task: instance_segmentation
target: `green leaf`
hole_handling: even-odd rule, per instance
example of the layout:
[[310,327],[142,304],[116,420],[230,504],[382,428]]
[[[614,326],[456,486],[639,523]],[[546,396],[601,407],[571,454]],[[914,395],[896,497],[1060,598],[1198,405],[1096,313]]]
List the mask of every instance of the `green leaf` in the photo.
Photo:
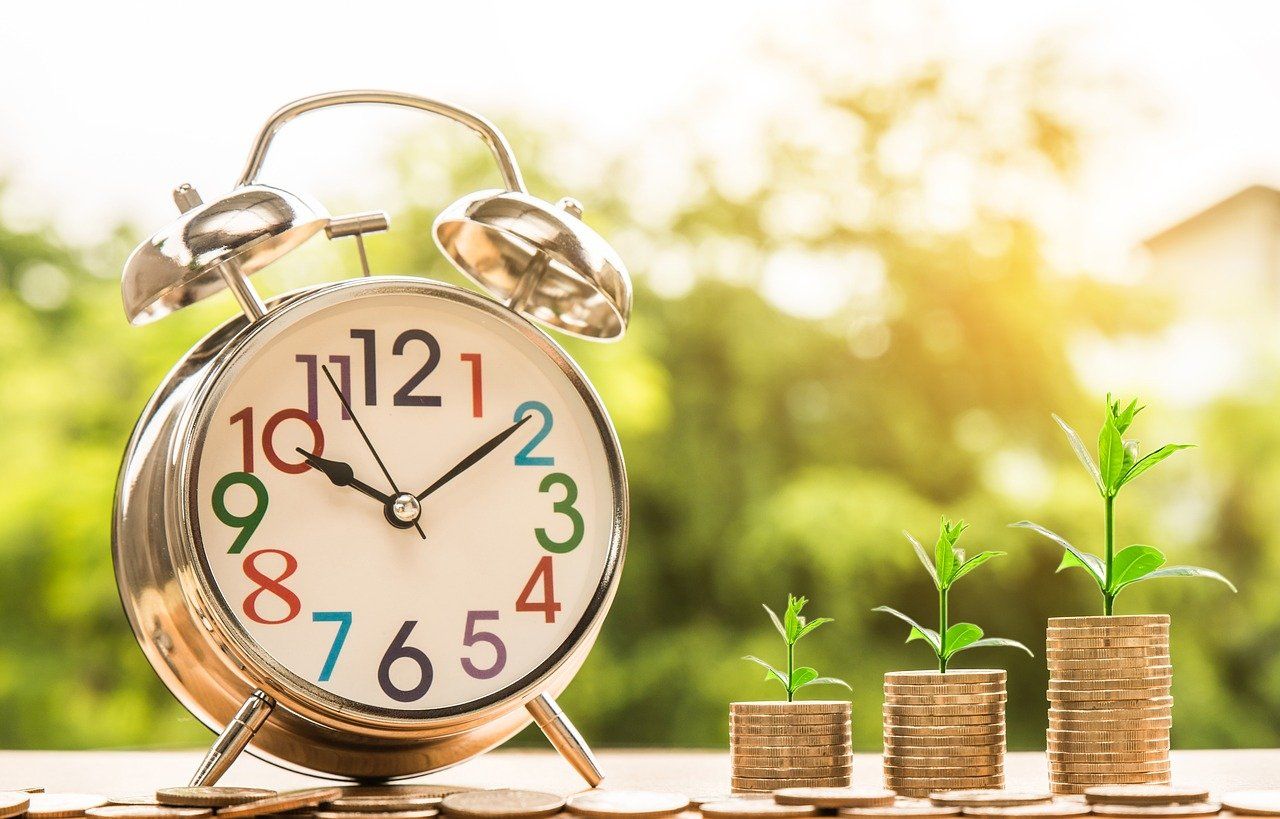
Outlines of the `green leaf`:
[[1098,442],[1098,460],[1104,495],[1113,497],[1123,476],[1124,444],[1121,435],[1112,419],[1108,418],[1100,430]]
[[948,628],[944,642],[945,648],[944,658],[948,658],[957,652],[963,650],[983,637],[983,630],[974,624],[964,622],[955,624]]
[[762,604],[762,606],[769,616],[776,629],[785,641],[787,638],[787,633],[782,623],[774,611],[766,604]]
[[964,647],[950,653],[954,654],[959,651],[975,648],[988,647],[1009,647],[1021,649],[1030,655],[1034,657],[1033,652],[1023,644],[1017,641],[1005,638],[991,637],[985,637],[971,643]]
[[789,683],[785,674],[772,666],[772,665],[761,659],[752,655],[746,655],[741,658],[755,663],[766,669],[765,680],[775,679],[783,685],[787,690],[791,690]]
[[924,566],[933,580],[936,588],[941,588],[941,582],[937,571],[925,548],[907,531],[903,530],[903,534],[911,544],[916,553],[917,557]]
[[807,598],[795,596],[788,594],[788,606],[784,616],[784,621],[787,644],[794,644],[802,625],[800,613],[807,602]]
[[1119,433],[1123,435],[1131,425],[1136,415],[1143,408],[1137,407],[1137,400],[1133,399],[1130,403],[1123,411],[1119,410],[1119,403],[1115,401],[1110,413],[1112,419]]
[[1141,474],[1178,451],[1194,447],[1194,445],[1182,444],[1167,444],[1149,453],[1131,466],[1123,476],[1119,485],[1123,486]]
[[792,674],[790,689],[794,691],[812,682],[813,680],[818,678],[818,672],[812,667],[803,666],[795,669]]
[[935,564],[942,589],[948,587],[956,565],[955,544],[965,527],[963,520],[953,526],[944,515],[941,521],[939,535],[935,545]]
[[[1126,475],[1135,462],[1138,460],[1139,450],[1139,445],[1137,441],[1125,439],[1124,442],[1124,457],[1122,467],[1122,475]],[[1123,477],[1120,485],[1124,483]]]
[[956,570],[951,580],[952,584],[984,563],[996,557],[1004,556],[1008,553],[1001,551],[984,551],[963,562]]
[[818,627],[827,623],[834,622],[833,618],[817,618],[813,620],[806,622],[799,631],[796,637],[796,642]]
[[1135,544],[1123,549],[1114,556],[1110,584],[1113,593],[1124,586],[1159,568],[1166,562],[1165,556],[1157,549],[1150,546]]
[[1102,478],[1098,467],[1093,460],[1079,434],[1060,417],[1053,413],[1052,417],[1066,435],[1073,450],[1078,458],[1093,478],[1099,490],[1103,490]]
[[921,625],[907,615],[888,606],[880,606],[873,609],[873,611],[888,613],[896,617],[911,626],[913,631],[908,637],[906,642],[916,639],[923,639],[931,646],[936,653],[941,651],[941,643],[938,633]]
[[1010,525],[1011,527],[1029,529],[1036,532],[1060,545],[1076,560],[1069,564],[1065,555],[1062,564],[1058,567],[1059,571],[1070,566],[1078,566],[1086,570],[1093,578],[1100,589],[1104,589],[1106,584],[1105,577],[1106,573],[1105,566],[1101,558],[1079,549],[1057,534],[1033,522],[1024,520]]
[[1171,566],[1155,570],[1124,584],[1121,588],[1137,583],[1153,579],[1181,577],[1196,577],[1216,580],[1226,585],[1234,592],[1238,591],[1235,585],[1224,576],[1216,571],[1200,567],[1186,566]]
[[804,684],[806,685],[837,685],[845,687],[847,689],[852,690],[851,686],[846,682],[840,679],[831,677],[818,677]]

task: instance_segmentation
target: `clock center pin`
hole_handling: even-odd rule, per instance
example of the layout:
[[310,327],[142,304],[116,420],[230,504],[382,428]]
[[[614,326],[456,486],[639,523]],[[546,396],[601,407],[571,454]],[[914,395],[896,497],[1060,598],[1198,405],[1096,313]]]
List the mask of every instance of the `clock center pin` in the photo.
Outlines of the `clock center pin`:
[[400,493],[394,497],[390,505],[391,514],[399,521],[407,524],[411,524],[417,521],[421,513],[421,507],[417,498],[413,495],[406,493]]

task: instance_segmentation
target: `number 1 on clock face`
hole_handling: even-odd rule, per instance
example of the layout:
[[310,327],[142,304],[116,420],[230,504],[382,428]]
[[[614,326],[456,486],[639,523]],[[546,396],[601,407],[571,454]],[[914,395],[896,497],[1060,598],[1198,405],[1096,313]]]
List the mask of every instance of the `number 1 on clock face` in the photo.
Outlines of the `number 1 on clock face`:
[[211,580],[233,615],[257,645],[302,680],[368,707],[421,711],[457,706],[512,687],[562,649],[600,583],[610,550],[615,506],[606,445],[592,408],[561,367],[525,334],[475,308],[438,299],[399,295],[368,297],[328,308],[281,332],[230,372],[229,385],[212,412],[199,463],[197,524]]

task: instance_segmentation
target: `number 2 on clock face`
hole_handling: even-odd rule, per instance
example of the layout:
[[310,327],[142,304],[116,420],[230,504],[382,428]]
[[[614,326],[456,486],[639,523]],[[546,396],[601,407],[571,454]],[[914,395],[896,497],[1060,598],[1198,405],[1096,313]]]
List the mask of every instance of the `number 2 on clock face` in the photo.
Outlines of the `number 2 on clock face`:
[[[605,435],[585,395],[530,335],[472,306],[424,296],[386,293],[333,304],[270,335],[228,371],[227,386],[210,411],[198,464],[196,522],[210,581],[253,643],[298,678],[362,706],[429,713],[487,697],[517,684],[562,649],[595,594],[609,560],[616,502]],[[417,505],[417,519],[399,520],[389,502],[398,494]]]

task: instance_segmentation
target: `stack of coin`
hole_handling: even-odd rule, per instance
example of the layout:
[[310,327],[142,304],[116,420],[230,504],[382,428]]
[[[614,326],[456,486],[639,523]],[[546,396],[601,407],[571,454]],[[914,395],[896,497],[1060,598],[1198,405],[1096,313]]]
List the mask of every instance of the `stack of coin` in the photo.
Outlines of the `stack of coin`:
[[734,791],[768,792],[785,787],[837,787],[850,785],[852,756],[850,727],[851,705],[848,701],[806,701],[802,702],[744,702],[731,704],[730,743],[732,766],[732,787]]
[[918,797],[949,790],[998,788],[1004,785],[1006,674],[1005,670],[959,670],[942,673],[930,671],[891,672],[885,675],[884,734],[884,777],[886,786],[902,796]]
[[1050,704],[1047,742],[1052,790],[1059,794],[1079,794],[1092,785],[1168,784],[1170,775],[1169,740],[1172,721],[1171,666],[1169,648],[1169,617],[1165,615],[1120,616],[1051,618],[1048,625],[1046,653],[1050,675],[1048,698]]

